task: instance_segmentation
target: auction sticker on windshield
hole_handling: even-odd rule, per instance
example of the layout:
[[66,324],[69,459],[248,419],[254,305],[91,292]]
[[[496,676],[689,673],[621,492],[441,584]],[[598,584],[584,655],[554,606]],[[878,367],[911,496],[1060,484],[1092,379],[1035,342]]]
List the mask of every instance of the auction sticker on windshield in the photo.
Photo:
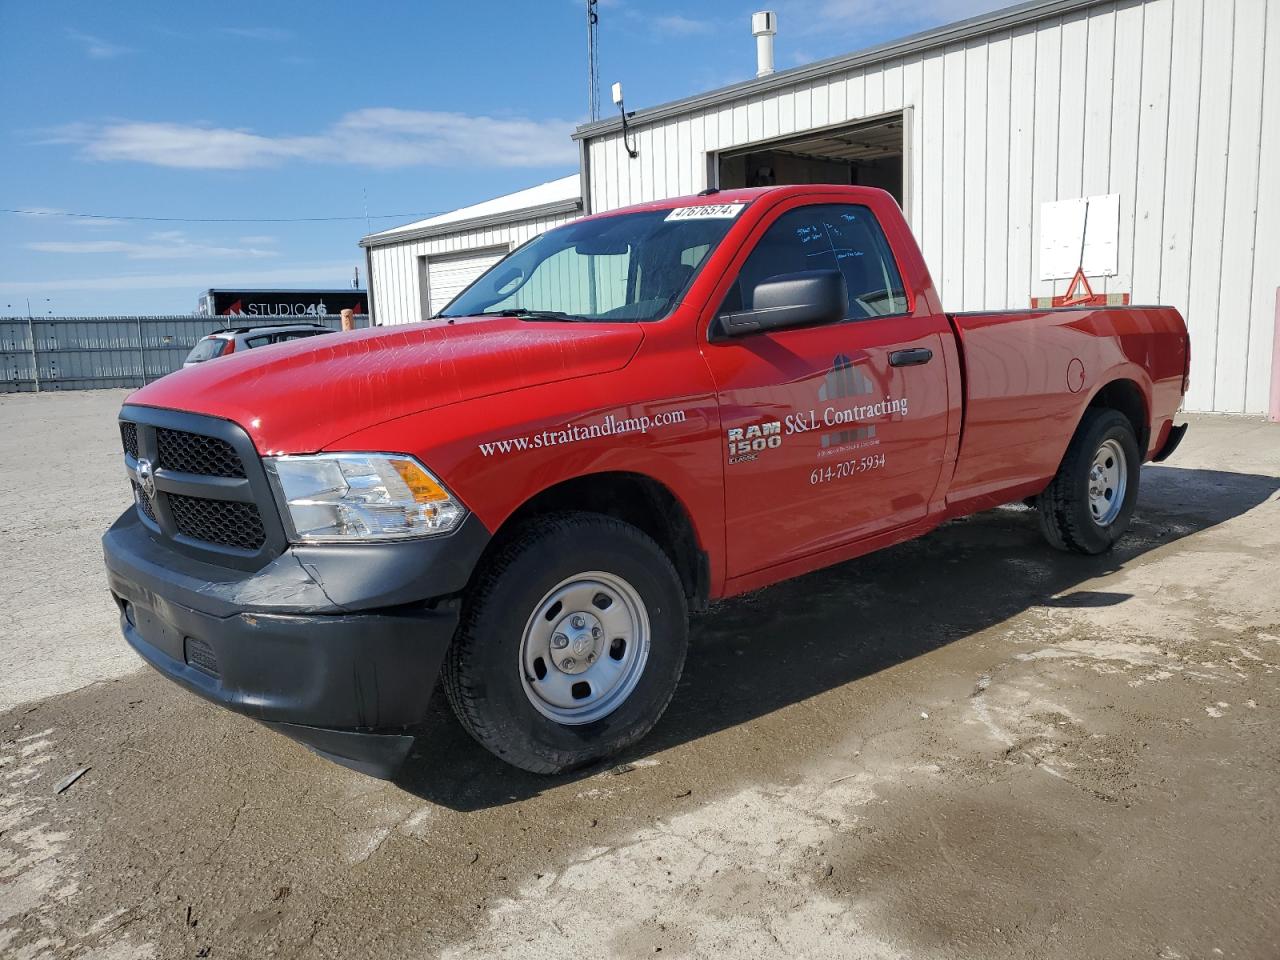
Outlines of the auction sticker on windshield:
[[745,209],[746,203],[726,203],[722,204],[708,204],[684,207],[678,207],[671,210],[665,218],[666,221],[678,221],[704,219],[734,219]]

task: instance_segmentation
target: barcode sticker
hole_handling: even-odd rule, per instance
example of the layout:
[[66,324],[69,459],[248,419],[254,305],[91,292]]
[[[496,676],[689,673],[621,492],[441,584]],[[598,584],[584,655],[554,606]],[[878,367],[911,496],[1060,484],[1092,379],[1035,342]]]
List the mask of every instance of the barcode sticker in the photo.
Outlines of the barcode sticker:
[[676,221],[702,219],[735,219],[747,205],[743,203],[725,203],[723,204],[706,204],[694,206],[673,208],[666,217],[665,221]]

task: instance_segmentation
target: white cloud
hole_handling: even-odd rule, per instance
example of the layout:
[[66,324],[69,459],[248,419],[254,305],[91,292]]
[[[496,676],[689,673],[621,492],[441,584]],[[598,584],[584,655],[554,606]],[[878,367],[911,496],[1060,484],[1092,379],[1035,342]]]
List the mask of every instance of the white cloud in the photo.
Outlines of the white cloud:
[[238,238],[238,242],[243,245],[252,246],[269,246],[278,242],[278,238],[271,235],[252,235]]
[[69,38],[82,46],[86,55],[94,59],[112,59],[133,52],[132,48],[114,43],[99,37],[68,28],[66,32]]
[[77,143],[87,158],[104,161],[122,161],[189,169],[241,169],[274,166],[293,160],[386,168],[412,166],[467,167],[534,167],[560,165],[576,161],[576,149],[570,138],[573,121],[480,116],[440,111],[421,111],[392,108],[367,108],[345,114],[323,132],[299,135],[265,135],[246,130],[151,121],[126,121],[103,124],[73,124],[49,131],[43,143]]
[[678,14],[663,15],[653,18],[652,24],[656,31],[662,34],[677,36],[688,36],[711,33],[714,29],[714,25],[710,21],[692,19]]
[[131,275],[116,273],[107,276],[37,280],[0,280],[0,297],[63,291],[115,291],[204,289],[210,287],[258,286],[262,287],[319,285],[337,288],[345,285],[349,280],[355,261],[347,260],[324,263],[306,263],[255,271],[233,270],[228,271],[208,270],[188,274],[172,273]]
[[217,30],[221,33],[245,39],[261,41],[286,41],[292,39],[293,33],[288,30],[272,27],[224,27]]
[[[646,30],[653,38],[683,38],[709,34],[717,29],[717,24],[712,21],[688,17],[678,13],[668,14],[657,14],[650,10],[643,10],[618,2],[607,5],[616,8],[618,13],[629,25],[626,29]],[[602,2],[601,7],[607,6]]]
[[152,235],[151,242],[137,242],[117,240],[34,241],[24,244],[25,248],[36,252],[69,255],[88,255],[117,254],[132,260],[167,260],[209,258],[261,259],[278,256],[278,252],[248,245],[230,246],[196,243],[187,240],[176,230]]

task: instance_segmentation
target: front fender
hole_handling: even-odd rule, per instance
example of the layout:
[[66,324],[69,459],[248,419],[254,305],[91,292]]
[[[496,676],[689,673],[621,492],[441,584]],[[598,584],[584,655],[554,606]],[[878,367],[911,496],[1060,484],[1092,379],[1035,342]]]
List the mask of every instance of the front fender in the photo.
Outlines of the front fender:
[[524,504],[547,489],[570,480],[601,473],[632,473],[651,479],[666,488],[685,507],[701,547],[708,556],[711,592],[717,596],[725,577],[724,544],[723,447],[718,406],[706,368],[698,354],[682,350],[653,365],[635,362],[625,370],[563,384],[548,384],[456,404],[383,423],[344,438],[333,450],[379,450],[409,453],[428,466],[490,531],[496,531]]

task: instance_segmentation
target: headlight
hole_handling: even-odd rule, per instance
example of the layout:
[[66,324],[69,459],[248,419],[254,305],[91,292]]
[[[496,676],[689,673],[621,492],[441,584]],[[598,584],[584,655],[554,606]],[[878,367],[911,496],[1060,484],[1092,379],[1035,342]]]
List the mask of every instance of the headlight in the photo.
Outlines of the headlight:
[[467,510],[413,457],[385,454],[342,454],[266,458],[265,465],[287,510],[295,541],[337,541],[401,539],[444,534],[456,528],[463,520]]

